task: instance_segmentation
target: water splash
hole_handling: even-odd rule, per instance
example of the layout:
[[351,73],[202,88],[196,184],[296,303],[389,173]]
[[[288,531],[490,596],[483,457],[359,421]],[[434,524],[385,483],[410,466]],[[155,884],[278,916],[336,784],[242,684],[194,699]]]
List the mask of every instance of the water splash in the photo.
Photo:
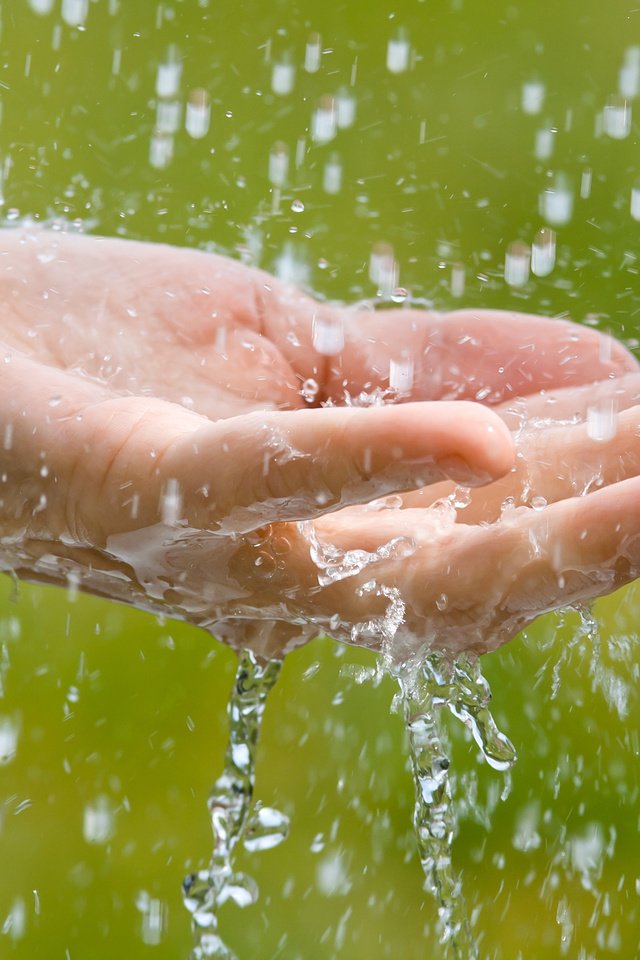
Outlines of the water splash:
[[259,661],[253,652],[245,649],[240,657],[228,708],[229,726],[229,739],[223,772],[214,785],[208,800],[213,834],[213,852],[208,868],[186,876],[183,885],[184,905],[192,915],[195,939],[191,960],[210,958],[217,960],[235,960],[235,954],[218,934],[218,913],[221,906],[230,899],[242,908],[255,902],[258,895],[257,885],[252,878],[234,869],[234,856],[238,841],[250,852],[272,848],[285,839],[288,831],[288,818],[280,811],[252,804],[255,780],[256,749],[267,696],[277,681],[282,665],[282,660]]
[[445,707],[469,728],[485,759],[493,768],[505,771],[516,761],[516,753],[512,744],[498,729],[489,709],[491,690],[481,672],[478,658],[466,653],[455,659],[445,653],[431,651],[425,656],[409,661],[394,669],[400,688],[415,786],[414,825],[420,858],[425,877],[425,889],[436,899],[440,942],[448,947],[450,956],[457,960],[477,960],[479,955],[462,893],[462,885],[452,866],[452,844],[457,829],[449,776],[449,761],[444,747],[437,708]]

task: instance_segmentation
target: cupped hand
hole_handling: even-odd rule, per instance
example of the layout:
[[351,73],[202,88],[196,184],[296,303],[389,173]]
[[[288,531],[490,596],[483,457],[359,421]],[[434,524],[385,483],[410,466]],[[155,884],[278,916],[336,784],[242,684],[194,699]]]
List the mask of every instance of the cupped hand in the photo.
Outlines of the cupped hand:
[[[0,563],[20,576],[77,587],[196,623],[238,645],[249,643],[266,654],[321,631],[376,645],[385,611],[404,609],[396,643],[485,648],[506,639],[538,613],[575,597],[594,595],[636,575],[633,520],[620,506],[635,495],[636,460],[600,443],[596,455],[604,459],[602,489],[580,498],[573,486],[548,484],[569,445],[589,461],[592,440],[578,422],[552,428],[534,411],[556,393],[584,419],[587,399],[579,387],[599,381],[605,390],[627,374],[628,396],[635,399],[635,360],[609,338],[565,322],[509,313],[463,311],[442,315],[408,309],[373,312],[322,305],[267,275],[220,256],[156,245],[18,229],[0,234],[0,291],[2,295],[0,406]],[[536,511],[529,502],[502,514],[505,489],[517,500],[525,464],[546,458],[551,466],[536,482],[550,506]],[[467,518],[454,506],[447,481],[478,489]],[[522,424],[539,423],[526,442]],[[636,446],[631,406],[628,431]]]

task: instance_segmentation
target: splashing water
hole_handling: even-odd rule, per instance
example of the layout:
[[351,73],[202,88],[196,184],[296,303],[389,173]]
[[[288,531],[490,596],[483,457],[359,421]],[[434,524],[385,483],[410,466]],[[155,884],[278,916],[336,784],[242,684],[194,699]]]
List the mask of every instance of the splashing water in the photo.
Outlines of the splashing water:
[[192,960],[211,958],[218,960],[235,960],[235,955],[218,934],[218,913],[221,906],[230,899],[243,908],[255,902],[258,895],[257,885],[250,876],[234,871],[234,853],[239,840],[249,853],[272,848],[285,839],[288,831],[288,819],[281,811],[252,804],[255,779],[255,755],[266,699],[278,678],[282,664],[280,660],[259,661],[251,651],[245,649],[240,657],[228,708],[229,726],[229,741],[222,775],[216,780],[208,800],[213,834],[213,852],[208,868],[186,876],[183,885],[183,902],[193,918],[195,945],[191,955]]
[[465,653],[454,660],[445,653],[429,651],[426,656],[408,661],[393,670],[399,682],[409,742],[409,748],[415,788],[414,823],[420,859],[425,876],[425,888],[437,901],[440,943],[448,946],[450,955],[457,960],[477,960],[478,954],[462,892],[461,880],[453,870],[451,853],[456,826],[449,776],[449,761],[444,749],[437,709],[445,706],[469,728],[486,761],[495,769],[505,771],[516,761],[516,753],[512,744],[498,729],[489,709],[491,690],[480,670],[478,658]]

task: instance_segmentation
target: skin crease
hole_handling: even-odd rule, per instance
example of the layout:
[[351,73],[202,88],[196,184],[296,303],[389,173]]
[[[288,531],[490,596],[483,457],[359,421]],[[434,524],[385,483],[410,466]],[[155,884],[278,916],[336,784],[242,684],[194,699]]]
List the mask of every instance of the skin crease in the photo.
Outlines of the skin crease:
[[[610,339],[568,322],[497,311],[458,311],[446,315],[406,309],[372,313],[318,303],[266,274],[219,256],[150,244],[19,230],[0,232],[0,358],[0,559],[2,568],[27,579],[59,583],[196,623],[236,646],[251,645],[261,655],[277,653],[321,632],[379,647],[381,631],[353,627],[384,616],[394,590],[404,603],[404,619],[393,638],[392,655],[403,657],[425,643],[480,652],[499,646],[542,612],[611,591],[640,573],[640,409],[640,374],[634,358]],[[354,397],[388,389],[389,364],[409,357],[414,363],[413,389],[390,406],[354,406]],[[589,408],[613,400],[620,412],[614,437],[596,440],[586,422]],[[316,350],[328,324],[345,344],[334,356]],[[305,401],[300,387],[309,378],[318,386],[314,405]],[[330,556],[331,545],[351,555],[351,571]],[[472,488],[469,496],[455,498],[447,500],[457,484]],[[403,509],[386,507],[382,498],[399,495]]]

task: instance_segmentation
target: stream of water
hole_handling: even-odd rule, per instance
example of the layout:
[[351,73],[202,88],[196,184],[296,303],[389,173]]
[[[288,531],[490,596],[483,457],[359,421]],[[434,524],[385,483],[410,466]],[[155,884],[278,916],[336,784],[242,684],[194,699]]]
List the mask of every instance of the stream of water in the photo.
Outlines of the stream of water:
[[228,900],[242,908],[256,902],[258,890],[253,878],[234,869],[234,854],[239,841],[250,852],[272,848],[285,839],[288,831],[288,818],[279,811],[253,803],[257,744],[267,696],[277,681],[283,662],[279,660],[260,661],[250,650],[244,650],[240,656],[228,707],[229,737],[223,772],[214,784],[208,800],[213,837],[213,849],[209,867],[187,876],[183,883],[184,902],[193,919],[195,943],[191,956],[193,960],[212,958],[216,960],[235,960],[235,954],[218,933],[219,909]]
[[[516,760],[515,748],[497,727],[489,709],[491,690],[482,674],[478,658],[464,653],[455,659],[442,652],[429,651],[392,668],[400,687],[415,789],[414,824],[418,852],[425,877],[425,890],[436,900],[439,938],[453,960],[477,960],[478,954],[462,890],[462,882],[452,864],[452,844],[457,830],[449,773],[450,764],[443,743],[439,712],[444,706],[469,729],[485,760],[496,770],[506,771]],[[223,772],[214,785],[208,800],[213,836],[213,851],[208,867],[186,877],[183,884],[184,903],[192,916],[195,941],[191,959],[236,960],[236,956],[219,933],[219,910],[228,900],[243,908],[257,902],[258,888],[252,877],[235,869],[235,852],[239,842],[250,853],[274,847],[287,837],[289,819],[280,811],[254,803],[256,755],[261,723],[267,699],[278,678],[282,664],[280,660],[261,661],[247,649],[240,656],[228,707],[229,737]]]

